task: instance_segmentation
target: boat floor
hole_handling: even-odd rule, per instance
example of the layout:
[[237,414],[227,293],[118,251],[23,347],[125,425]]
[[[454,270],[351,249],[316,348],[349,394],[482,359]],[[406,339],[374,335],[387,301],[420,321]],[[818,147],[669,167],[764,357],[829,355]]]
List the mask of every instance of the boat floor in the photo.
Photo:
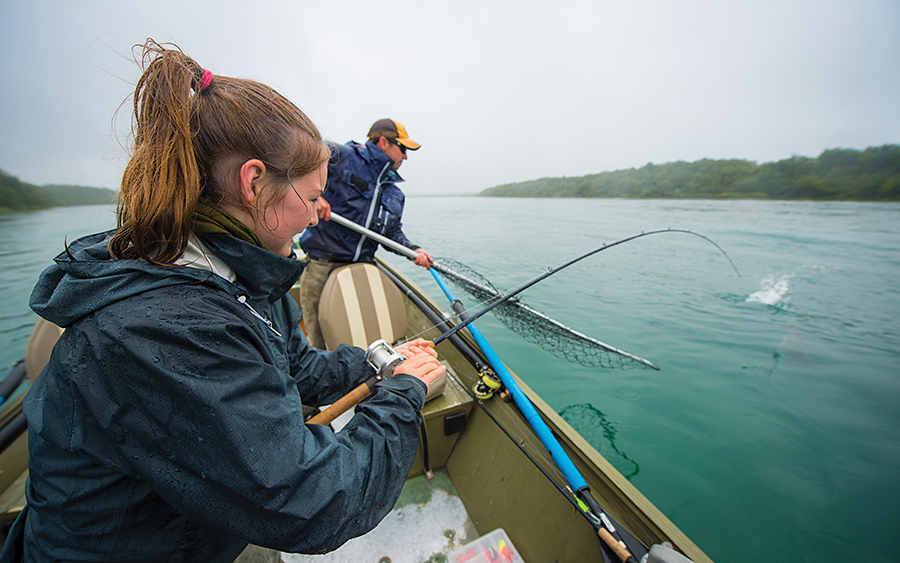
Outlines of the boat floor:
[[473,521],[469,516],[448,474],[443,470],[436,470],[432,479],[421,476],[408,479],[394,508],[377,527],[367,534],[349,541],[336,551],[322,555],[282,554],[282,560],[286,563],[447,563],[447,554],[479,537]]

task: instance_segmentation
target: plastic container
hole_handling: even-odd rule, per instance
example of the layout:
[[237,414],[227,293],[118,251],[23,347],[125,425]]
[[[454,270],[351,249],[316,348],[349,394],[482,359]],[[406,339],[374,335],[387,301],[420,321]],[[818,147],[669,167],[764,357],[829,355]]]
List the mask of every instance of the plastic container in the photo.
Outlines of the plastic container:
[[451,552],[447,556],[448,563],[510,563],[515,562],[524,563],[503,529],[499,528]]

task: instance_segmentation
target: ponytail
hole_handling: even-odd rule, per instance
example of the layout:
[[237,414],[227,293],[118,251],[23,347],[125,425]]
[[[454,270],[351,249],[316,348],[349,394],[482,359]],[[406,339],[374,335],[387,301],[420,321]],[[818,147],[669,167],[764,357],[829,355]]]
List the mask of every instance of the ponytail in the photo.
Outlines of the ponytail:
[[200,195],[200,174],[192,143],[192,120],[198,109],[192,98],[192,86],[204,71],[196,63],[179,51],[166,49],[149,39],[143,46],[142,62],[144,70],[134,93],[133,154],[123,174],[117,210],[117,232],[109,243],[111,254],[118,258],[140,258],[157,263],[171,263],[184,252],[190,234],[194,211]]

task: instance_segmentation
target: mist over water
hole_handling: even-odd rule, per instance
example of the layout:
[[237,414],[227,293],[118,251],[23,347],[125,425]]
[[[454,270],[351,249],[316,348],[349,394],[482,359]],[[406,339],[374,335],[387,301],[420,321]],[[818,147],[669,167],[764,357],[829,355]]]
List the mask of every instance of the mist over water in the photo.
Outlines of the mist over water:
[[[511,288],[594,248],[643,232],[666,228],[688,229],[710,237],[727,252],[740,274],[716,248],[698,237],[676,233],[652,235],[603,251],[542,281],[523,293],[526,304],[578,331],[658,364],[661,371],[592,369],[565,362],[509,331],[489,313],[476,323],[505,362],[715,561],[896,561],[895,528],[900,519],[900,327],[900,204],[810,202],[427,198],[410,197],[404,219],[405,234],[435,256],[453,258],[480,272],[501,290]],[[0,215],[0,326],[2,359],[8,366],[20,357],[35,317],[26,304],[38,275],[63,248],[63,241],[115,226],[110,207],[85,207]],[[446,300],[429,274],[388,251],[378,250],[442,303]]]

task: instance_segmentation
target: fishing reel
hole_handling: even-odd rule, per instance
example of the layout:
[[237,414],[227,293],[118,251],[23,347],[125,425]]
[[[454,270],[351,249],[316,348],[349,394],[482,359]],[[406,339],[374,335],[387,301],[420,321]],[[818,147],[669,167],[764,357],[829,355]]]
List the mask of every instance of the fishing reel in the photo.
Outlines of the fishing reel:
[[372,343],[367,349],[365,358],[367,363],[373,368],[377,379],[382,380],[389,379],[393,374],[394,369],[407,358],[395,351],[386,340],[381,339]]
[[480,378],[473,386],[473,393],[477,399],[484,400],[490,399],[497,390],[501,387],[502,383],[499,377],[490,367],[484,366],[479,372]]

